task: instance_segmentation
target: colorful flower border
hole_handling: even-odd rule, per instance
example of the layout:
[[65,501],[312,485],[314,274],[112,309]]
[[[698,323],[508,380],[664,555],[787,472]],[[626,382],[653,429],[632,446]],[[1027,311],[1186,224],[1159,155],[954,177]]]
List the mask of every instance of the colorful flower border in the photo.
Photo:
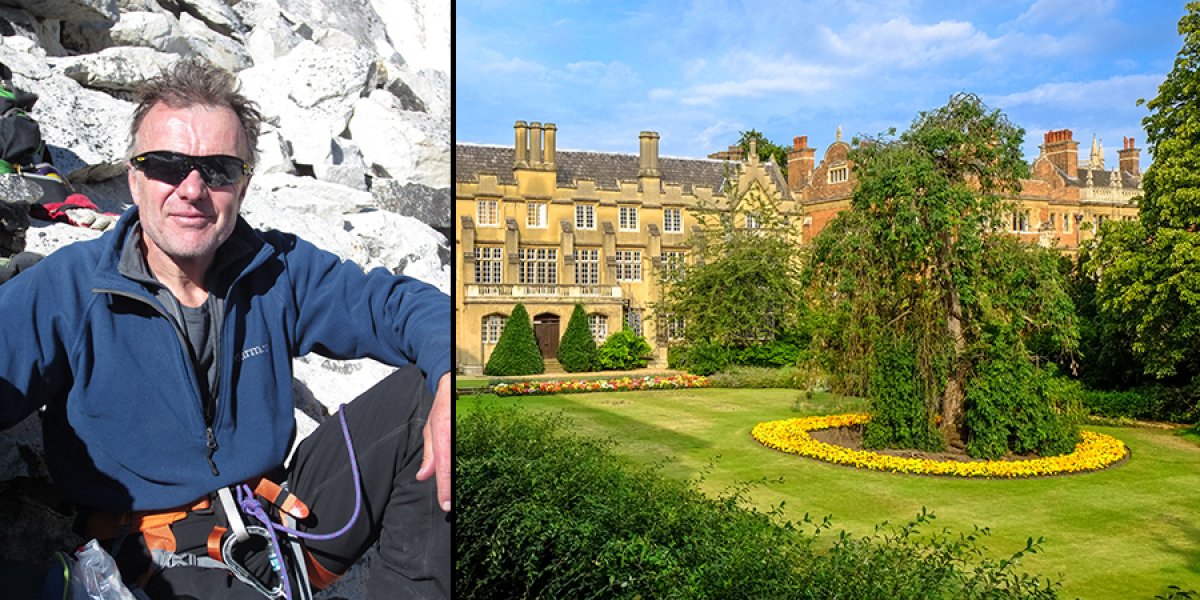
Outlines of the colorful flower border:
[[707,388],[710,384],[708,377],[685,374],[679,375],[662,376],[625,377],[616,379],[527,381],[498,384],[492,387],[492,392],[499,396],[511,396],[616,391],[629,391],[659,389]]
[[1025,460],[1003,461],[998,460],[965,462],[899,457],[867,451],[855,450],[814,440],[807,432],[824,429],[860,425],[869,422],[870,416],[861,412],[838,415],[798,418],[759,423],[752,431],[752,436],[762,444],[774,449],[832,463],[866,469],[915,474],[967,477],[1012,478],[1044,476],[1100,470],[1119,462],[1128,455],[1128,449],[1123,442],[1111,436],[1086,430],[1080,432],[1082,439],[1071,454]]

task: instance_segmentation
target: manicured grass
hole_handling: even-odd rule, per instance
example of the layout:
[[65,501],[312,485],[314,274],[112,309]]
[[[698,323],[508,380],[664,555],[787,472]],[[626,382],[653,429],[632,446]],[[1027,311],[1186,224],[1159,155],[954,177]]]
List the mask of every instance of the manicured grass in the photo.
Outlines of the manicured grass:
[[1200,590],[1200,444],[1168,430],[1092,426],[1094,430],[1118,437],[1132,449],[1132,459],[1102,472],[1052,478],[1019,480],[974,480],[887,474],[836,466],[771,450],[755,442],[748,433],[757,422],[813,414],[830,414],[864,409],[863,401],[818,394],[809,402],[797,390],[703,389],[499,398],[489,395],[460,398],[456,408],[462,414],[496,405],[567,413],[581,432],[620,441],[615,450],[635,463],[662,465],[665,475],[698,481],[700,489],[716,494],[747,481],[766,481],[749,492],[757,507],[764,510],[783,504],[785,517],[796,521],[807,512],[817,517],[832,515],[834,527],[865,536],[880,522],[905,523],[925,506],[937,516],[937,523],[956,532],[970,532],[974,524],[991,529],[987,545],[1000,557],[1023,548],[1028,537],[1046,537],[1043,552],[1022,559],[1023,570],[1050,576],[1062,582],[1063,597],[1091,599],[1154,598],[1172,584]]

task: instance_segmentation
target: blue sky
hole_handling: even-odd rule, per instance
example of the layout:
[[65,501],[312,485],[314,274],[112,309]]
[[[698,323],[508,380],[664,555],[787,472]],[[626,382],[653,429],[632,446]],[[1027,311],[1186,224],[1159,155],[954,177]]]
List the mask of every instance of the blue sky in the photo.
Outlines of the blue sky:
[[740,131],[756,129],[785,147],[800,134],[821,151],[834,141],[839,124],[845,138],[907,128],[920,111],[941,107],[954,92],[974,92],[1025,130],[1025,157],[1034,159],[1046,130],[1071,128],[1085,160],[1093,134],[1102,141],[1107,166],[1113,166],[1124,135],[1134,137],[1145,168],[1150,162],[1141,121],[1148,111],[1135,101],[1154,98],[1182,43],[1176,28],[1185,3],[1154,0],[1031,0],[931,1],[801,0],[790,2],[708,0],[645,2],[573,0],[458,0],[455,4],[455,141],[512,145],[515,120],[554,122],[558,127],[558,148],[637,153],[639,131],[659,131],[662,156],[702,157],[736,142]]

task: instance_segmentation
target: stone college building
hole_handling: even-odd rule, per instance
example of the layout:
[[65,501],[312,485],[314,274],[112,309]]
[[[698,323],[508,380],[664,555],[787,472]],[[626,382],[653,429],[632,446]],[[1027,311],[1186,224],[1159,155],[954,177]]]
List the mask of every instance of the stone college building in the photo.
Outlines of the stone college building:
[[[655,350],[651,367],[666,367],[666,345],[679,335],[681,324],[652,318],[653,304],[662,297],[664,271],[688,261],[689,242],[699,228],[698,211],[702,206],[733,213],[737,227],[756,227],[753,207],[767,203],[798,227],[801,244],[818,234],[838,212],[847,208],[856,183],[849,155],[851,147],[839,133],[818,162],[806,136],[795,137],[788,159],[786,179],[775,164],[744,157],[737,146],[702,159],[659,157],[657,132],[641,132],[636,154],[557,150],[557,128],[553,123],[515,122],[513,146],[455,144],[456,276],[455,282],[456,370],[463,374],[480,374],[514,305],[521,302],[529,312],[543,357],[552,361],[576,302],[583,305],[597,343],[626,324],[646,338]],[[1079,161],[1079,145],[1070,130],[1047,131],[1030,176],[1000,228],[1027,241],[1074,252],[1107,219],[1136,219],[1135,197],[1141,194],[1140,150],[1126,137],[1116,166],[1106,169],[1100,144],[1093,138],[1088,161]]]

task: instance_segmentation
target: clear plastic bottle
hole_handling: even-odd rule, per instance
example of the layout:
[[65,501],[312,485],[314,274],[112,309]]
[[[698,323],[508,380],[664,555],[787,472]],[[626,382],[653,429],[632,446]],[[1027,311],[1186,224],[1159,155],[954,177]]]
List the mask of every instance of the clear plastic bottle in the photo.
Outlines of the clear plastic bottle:
[[72,598],[87,600],[137,600],[123,583],[118,569],[112,557],[93,539],[76,552],[76,563],[71,575]]

